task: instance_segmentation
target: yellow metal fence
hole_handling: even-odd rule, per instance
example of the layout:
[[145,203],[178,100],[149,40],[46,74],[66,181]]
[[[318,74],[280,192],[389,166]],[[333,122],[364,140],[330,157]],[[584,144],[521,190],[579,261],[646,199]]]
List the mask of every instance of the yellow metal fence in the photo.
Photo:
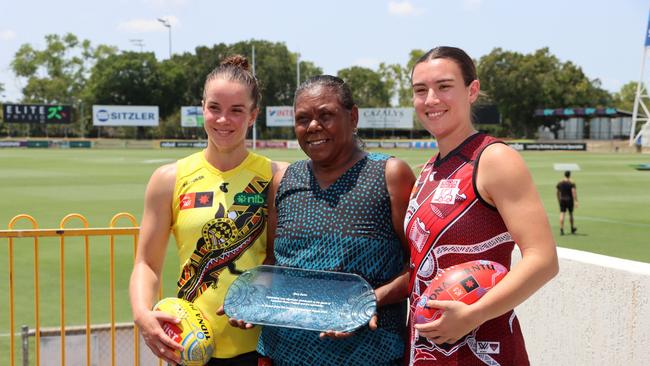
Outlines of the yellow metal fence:
[[[116,332],[122,325],[116,323],[115,288],[115,255],[116,237],[125,237],[132,245],[134,258],[136,250],[139,229],[135,217],[128,213],[119,213],[113,216],[108,227],[100,228],[89,228],[88,220],[82,215],[74,213],[66,216],[60,221],[59,229],[39,229],[37,222],[33,217],[23,214],[15,216],[8,224],[8,230],[0,230],[0,238],[6,238],[8,242],[8,309],[9,327],[8,332],[9,346],[6,350],[0,345],[0,354],[8,355],[9,366],[16,366],[16,292],[15,287],[17,268],[14,269],[16,240],[23,238],[33,243],[33,285],[34,289],[33,310],[34,322],[32,330],[23,329],[23,348],[22,365],[26,364],[26,354],[25,335],[34,336],[34,355],[35,365],[59,364],[66,365],[66,334],[85,333],[85,365],[92,365],[91,328],[99,328],[91,323],[91,265],[90,246],[92,240],[100,237],[109,238],[109,301],[110,321],[108,325],[110,332],[110,363],[103,356],[101,364],[116,366]],[[66,260],[65,256],[66,240],[72,237],[83,237],[83,273],[85,305],[85,326],[66,327],[66,302],[65,279]],[[59,328],[58,332],[60,339],[60,360],[41,360],[41,336],[53,329],[41,329],[41,276],[54,276],[59,275]],[[41,250],[40,238],[58,238],[59,244],[58,250],[59,260],[58,273],[42,273],[39,261]],[[136,327],[133,327],[133,365],[140,365],[140,339]],[[31,223],[32,229],[14,229],[20,221],[23,227],[25,222]],[[81,224],[83,228],[66,228],[73,221],[77,221],[77,226]],[[117,224],[119,220],[128,222],[130,226],[118,227]],[[97,301],[106,301],[102,296],[97,296]],[[28,268],[20,268],[21,273]],[[0,311],[0,316],[4,316],[4,311]],[[4,293],[0,297],[5,297]]]

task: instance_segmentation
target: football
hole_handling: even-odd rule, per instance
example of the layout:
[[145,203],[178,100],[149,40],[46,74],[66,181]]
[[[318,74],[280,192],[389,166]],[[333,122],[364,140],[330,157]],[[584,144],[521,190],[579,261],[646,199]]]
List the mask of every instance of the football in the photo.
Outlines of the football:
[[414,314],[416,323],[423,323],[432,321],[438,318],[442,315],[442,310],[434,308],[430,308],[426,306],[427,300],[446,300],[461,301],[467,304],[473,304],[502,279],[507,274],[507,269],[502,265],[493,261],[483,260],[476,260],[452,266],[442,270],[437,274],[423,293],[417,302]]
[[200,309],[194,304],[183,299],[173,297],[169,297],[161,300],[154,306],[154,310],[162,311],[180,318],[180,323],[176,324],[165,322],[162,326],[166,334],[184,347],[184,351],[180,352],[181,365],[188,366],[202,366],[206,364],[212,356],[214,349],[213,334],[210,325],[203,315]]

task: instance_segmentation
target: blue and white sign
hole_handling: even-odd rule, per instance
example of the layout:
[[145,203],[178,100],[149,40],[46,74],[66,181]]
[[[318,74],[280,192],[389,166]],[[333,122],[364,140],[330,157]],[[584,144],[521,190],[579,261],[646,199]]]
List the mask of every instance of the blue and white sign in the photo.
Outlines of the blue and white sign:
[[266,106],[266,123],[267,127],[294,127],[294,110],[292,106]]
[[93,126],[158,126],[159,122],[159,106],[131,106],[99,105],[93,105]]
[[204,118],[201,106],[181,106],[181,127],[202,127],[204,124]]
[[413,118],[414,108],[359,108],[359,121],[357,127],[360,128],[365,128],[388,129],[400,128],[409,129],[413,128]]

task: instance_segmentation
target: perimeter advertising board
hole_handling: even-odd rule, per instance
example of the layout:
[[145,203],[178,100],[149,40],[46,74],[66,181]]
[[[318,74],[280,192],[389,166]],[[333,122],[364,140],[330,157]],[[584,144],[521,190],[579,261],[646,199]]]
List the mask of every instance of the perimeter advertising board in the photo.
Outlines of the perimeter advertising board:
[[204,118],[201,106],[181,106],[181,127],[203,127],[204,123]]
[[294,111],[292,106],[266,106],[266,123],[267,127],[294,127]]
[[159,106],[135,106],[97,105],[93,105],[93,126],[158,126],[159,122]]
[[413,118],[414,108],[359,108],[359,122],[357,126],[359,128],[392,129],[409,129],[413,128]]
[[72,107],[68,105],[55,105],[33,104],[3,104],[3,120],[7,123],[36,123],[59,124],[66,124],[71,123]]

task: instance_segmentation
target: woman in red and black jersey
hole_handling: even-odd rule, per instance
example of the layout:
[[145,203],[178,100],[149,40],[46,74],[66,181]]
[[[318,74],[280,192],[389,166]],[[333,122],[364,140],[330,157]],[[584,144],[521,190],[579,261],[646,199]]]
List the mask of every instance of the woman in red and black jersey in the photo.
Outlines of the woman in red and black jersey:
[[[410,365],[525,365],[529,364],[519,324],[512,310],[558,273],[558,263],[556,249],[546,214],[527,167],[519,154],[501,141],[476,131],[471,123],[471,106],[479,97],[480,85],[472,59],[461,49],[450,47],[436,47],[417,61],[412,72],[413,101],[417,116],[423,125],[437,140],[439,153],[425,164],[413,190],[405,220],[405,230],[411,246],[410,301]],[[522,254],[522,261],[511,270],[501,282],[474,304],[470,305],[455,301],[429,301],[428,306],[445,310],[443,316],[429,323],[414,324],[412,313],[422,293],[440,270],[464,262],[481,259],[495,261],[510,269],[513,246],[518,246]]]

